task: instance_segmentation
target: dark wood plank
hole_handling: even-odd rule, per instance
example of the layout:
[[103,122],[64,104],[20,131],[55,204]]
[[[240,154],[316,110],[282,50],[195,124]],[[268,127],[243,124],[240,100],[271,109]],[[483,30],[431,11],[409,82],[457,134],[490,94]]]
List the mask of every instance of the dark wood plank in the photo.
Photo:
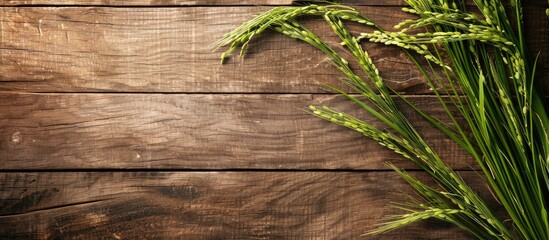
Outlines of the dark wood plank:
[[[0,94],[0,169],[25,169],[138,168],[215,169],[239,168],[254,169],[376,169],[385,168],[385,162],[390,161],[401,163],[401,158],[355,132],[319,119],[304,110],[311,104],[325,104],[353,114],[381,127],[380,122],[357,111],[358,107],[342,97],[331,95],[292,94],[280,95],[256,94],[247,95],[235,94],[172,94],[168,95],[156,94]],[[401,102],[403,110],[422,133],[452,166],[461,169],[468,169],[472,162],[458,147],[424,122]],[[412,101],[426,110],[430,115],[444,119],[445,114],[434,98],[435,97],[411,97]]]
[[[43,92],[201,92],[312,93],[325,92],[318,84],[323,83],[340,86],[339,80],[341,76],[322,55],[310,47],[273,33],[257,40],[244,60],[230,59],[224,66],[219,63],[220,51],[212,52],[212,43],[253,15],[267,9],[262,7],[244,7],[142,8],[90,8],[86,7],[54,8],[33,7],[19,8],[5,7],[0,9],[0,62],[0,89],[14,91]],[[382,74],[391,87],[408,94],[419,94],[430,93],[419,72],[398,49],[376,45],[368,45],[368,50],[375,60]],[[544,13],[537,8],[527,8],[524,15],[529,18],[528,33],[534,35],[532,49],[548,53],[548,22]],[[397,22],[408,17],[396,7],[360,7],[361,11],[385,27],[390,28]],[[328,27],[321,21],[312,21],[307,25],[330,42],[337,42]],[[540,69],[545,69],[547,54],[542,54]],[[545,82],[545,89],[549,83]]]
[[[40,173],[0,173],[0,239],[142,239],[321,239],[356,239],[379,223],[382,217],[398,211],[386,206],[392,202],[401,202],[409,200],[404,193],[410,193],[408,186],[393,172],[343,173],[295,172],[135,172],[67,172],[53,173],[44,172]],[[449,225],[429,221],[376,237],[376,239],[469,239],[468,235]],[[462,176],[476,186],[484,197],[490,199],[490,195],[475,172],[461,172]],[[419,178],[425,180],[425,175],[417,174]]]

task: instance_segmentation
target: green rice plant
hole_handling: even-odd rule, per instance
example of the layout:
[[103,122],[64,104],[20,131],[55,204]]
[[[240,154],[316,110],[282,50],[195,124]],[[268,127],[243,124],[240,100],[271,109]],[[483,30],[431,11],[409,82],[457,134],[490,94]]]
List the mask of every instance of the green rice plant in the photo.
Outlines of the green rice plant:
[[[474,0],[478,14],[473,13],[466,5],[447,0],[405,0],[409,6],[401,10],[418,16],[395,25],[396,31],[384,30],[354,8],[335,4],[276,7],[255,17],[224,36],[216,45],[230,47],[221,56],[222,60],[240,47],[240,55],[244,54],[250,41],[269,29],[311,45],[329,57],[334,65],[345,77],[345,81],[358,95],[353,95],[336,88],[330,87],[385,124],[385,128],[377,128],[357,118],[326,106],[309,106],[310,111],[318,117],[359,132],[415,163],[435,181],[437,185],[427,185],[394,165],[388,165],[414,188],[422,199],[398,205],[405,213],[390,217],[388,221],[366,234],[383,233],[424,219],[433,218],[454,224],[480,239],[549,239],[549,218],[547,212],[549,205],[549,124],[548,107],[535,79],[536,61],[531,61],[526,48],[520,1],[510,0],[508,12],[500,0]],[[385,84],[373,60],[361,44],[362,40],[400,47],[423,74],[427,83],[448,115],[450,122],[444,122],[430,116]],[[435,127],[455,142],[476,160],[491,190],[506,212],[506,216],[500,216],[453,170],[441,158],[401,112],[393,100],[394,95],[399,97]],[[348,60],[299,22],[301,16],[319,16],[329,25],[364,73],[359,74],[351,68]],[[353,35],[344,23],[349,21],[364,25],[372,31]],[[417,56],[427,59],[427,64],[419,65]],[[466,123],[457,122],[461,117]]]

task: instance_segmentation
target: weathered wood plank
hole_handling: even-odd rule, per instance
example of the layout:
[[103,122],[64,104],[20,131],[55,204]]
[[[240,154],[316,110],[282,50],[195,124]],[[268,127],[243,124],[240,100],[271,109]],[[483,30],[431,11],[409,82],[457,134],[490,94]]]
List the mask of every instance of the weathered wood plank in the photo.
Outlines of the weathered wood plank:
[[[320,92],[319,83],[337,83],[339,76],[321,55],[305,45],[293,44],[290,40],[280,36],[265,38],[249,52],[247,61],[229,61],[225,66],[219,63],[220,52],[212,52],[212,43],[254,14],[268,8],[246,7],[232,8],[169,8],[165,9],[129,8],[3,8],[1,20],[4,33],[0,49],[4,65],[0,72],[1,85],[2,89],[33,91],[78,91],[199,92]],[[372,54],[395,69],[388,81],[397,83],[404,82],[410,85],[421,85],[419,73],[411,73],[412,66],[403,62],[397,51],[382,51],[376,48]],[[396,9],[375,8],[368,12],[387,25],[391,25],[405,16]],[[313,24],[316,29],[323,24]],[[303,66],[303,68],[294,68],[289,66]],[[394,19],[388,21],[387,14]]]
[[[53,173],[44,172],[40,173],[0,173],[0,239],[112,239],[133,239],[137,238],[156,239],[355,239],[381,222],[382,217],[397,211],[386,206],[392,202],[401,202],[410,200],[403,193],[411,193],[407,185],[393,172],[341,173],[297,172],[96,172]],[[470,237],[450,225],[428,221],[377,237],[381,239],[466,239]],[[475,172],[461,172],[462,176],[476,186],[484,197],[492,199]],[[425,180],[426,176],[418,173],[419,178]]]
[[[402,164],[401,158],[355,132],[316,118],[304,110],[311,104],[325,104],[361,117],[377,126],[384,126],[379,122],[359,111],[358,107],[342,97],[333,95],[290,94],[282,95],[256,94],[244,95],[236,94],[58,94],[0,94],[0,169],[44,169],[159,168],[186,169],[232,169],[236,168],[257,169],[383,169],[387,160]],[[424,136],[454,168],[469,169],[472,162],[460,149],[401,103],[403,110]],[[412,101],[435,117],[444,119],[445,114],[434,98],[435,97],[411,97]],[[413,167],[409,162],[402,166]]]
[[[325,92],[318,84],[325,83],[338,86],[340,75],[322,55],[310,47],[275,34],[257,40],[243,61],[232,59],[222,66],[219,62],[220,51],[212,53],[212,43],[256,13],[268,9],[259,7],[231,7],[217,8],[209,7],[175,8],[99,8],[92,7],[54,8],[33,7],[21,8],[5,7],[0,9],[0,63],[0,89],[34,92],[237,92],[280,93],[312,93]],[[398,49],[376,45],[367,48],[390,87],[409,94],[430,93],[420,74]],[[540,70],[545,68],[548,49],[548,22],[543,12],[536,8],[526,8],[525,15],[529,19],[528,30],[533,37],[532,49],[542,51]],[[384,27],[390,28],[398,21],[408,17],[396,7],[361,7],[362,11]],[[338,42],[322,21],[309,22],[308,26],[330,42]]]

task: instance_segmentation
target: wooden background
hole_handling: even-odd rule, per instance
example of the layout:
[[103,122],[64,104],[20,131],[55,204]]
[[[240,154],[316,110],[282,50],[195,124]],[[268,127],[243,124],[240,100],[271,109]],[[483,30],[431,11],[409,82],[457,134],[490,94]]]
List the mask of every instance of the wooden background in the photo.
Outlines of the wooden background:
[[[414,166],[356,133],[315,118],[304,110],[311,104],[327,104],[359,115],[379,126],[379,122],[356,111],[356,106],[318,86],[321,82],[339,86],[340,76],[323,56],[307,45],[270,33],[255,42],[244,60],[233,58],[222,66],[219,62],[220,51],[212,52],[212,43],[250,17],[275,5],[291,4],[290,0],[172,0],[168,1],[138,0],[130,1],[82,0],[63,1],[43,0],[0,0],[0,239],[357,239],[394,210],[386,206],[392,202],[405,201],[410,190],[384,163],[391,162],[414,171]],[[444,116],[418,72],[396,48],[366,45],[389,85],[404,93],[434,116]],[[402,108],[446,160],[486,197],[490,195],[476,173],[471,159],[407,108]],[[525,10],[528,37],[532,52],[541,52],[540,78],[544,89],[549,90],[547,72],[549,23],[544,14],[546,1],[527,2]],[[449,225],[429,221],[368,239],[466,239],[471,237]],[[408,16],[400,11],[402,0],[346,0],[387,29]],[[330,41],[336,41],[322,22],[307,21],[308,26]],[[419,170],[417,176],[426,179]]]

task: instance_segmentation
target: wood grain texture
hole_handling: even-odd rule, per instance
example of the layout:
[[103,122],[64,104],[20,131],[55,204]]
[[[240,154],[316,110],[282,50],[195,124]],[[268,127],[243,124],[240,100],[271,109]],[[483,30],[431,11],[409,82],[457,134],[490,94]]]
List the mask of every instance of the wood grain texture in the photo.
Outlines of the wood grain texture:
[[[0,89],[14,91],[43,92],[205,92],[304,93],[326,92],[318,85],[322,83],[340,86],[339,80],[341,76],[321,54],[305,44],[271,33],[257,40],[253,45],[244,60],[230,59],[224,66],[219,63],[220,51],[212,52],[212,44],[224,34],[250,18],[254,14],[269,9],[261,7],[234,7],[146,8],[117,8],[83,7],[59,8],[29,7],[22,8],[2,7],[0,11],[0,63]],[[367,48],[389,86],[404,93],[411,94],[430,93],[419,72],[397,48],[368,45]],[[541,8],[530,8],[524,10],[528,20],[527,32],[538,37],[532,39],[531,49],[542,52],[539,69],[546,70],[549,31],[548,22]],[[408,17],[396,7],[361,7],[360,10],[384,27],[389,28],[399,21]],[[328,41],[336,44],[336,38],[322,21],[309,21],[308,26]],[[549,84],[546,80],[544,84],[545,89]]]
[[[321,239],[355,239],[394,211],[386,205],[407,199],[401,192],[410,193],[406,185],[383,164],[388,161],[409,169],[417,168],[359,134],[316,118],[303,110],[308,104],[325,104],[361,116],[378,127],[382,124],[358,112],[356,107],[341,97],[323,93],[320,82],[339,86],[339,75],[321,55],[304,44],[270,33],[256,41],[244,60],[230,59],[224,66],[218,63],[219,52],[212,52],[211,43],[253,15],[269,8],[251,5],[286,5],[290,0],[169,0],[108,1],[104,0],[0,0],[0,45],[0,90],[19,92],[51,92],[46,94],[0,92],[0,239]],[[396,48],[368,45],[367,47],[390,86],[406,94],[429,94],[428,88],[415,68]],[[544,89],[549,89],[547,62],[549,24],[539,1],[532,1],[524,11],[531,50],[542,52],[539,70]],[[408,108],[402,107],[405,113],[440,154],[455,170],[475,168],[472,160],[454,144],[432,129]],[[450,225],[427,221],[398,231],[367,239],[466,239],[470,237]],[[408,16],[399,11],[402,0],[366,1],[344,0],[345,4],[379,6],[358,8],[387,29]],[[432,96],[411,96],[412,101],[435,117],[444,118],[442,110]],[[462,170],[461,175],[486,198],[491,199],[477,173]],[[304,19],[307,25],[332,44],[338,42],[322,23]],[[425,175],[417,172],[419,179],[426,180]],[[27,5],[23,7],[4,7],[11,5]]]
[[[409,167],[414,167],[401,158],[359,134],[347,129],[316,118],[305,110],[309,104],[325,104],[360,117],[376,126],[383,127],[380,122],[358,110],[357,106],[342,97],[331,95],[291,94],[279,95],[257,94],[172,94],[168,95],[156,94],[1,94],[0,99],[0,158],[0,169],[20,169],[141,168],[216,169],[249,168],[256,169],[386,169],[384,162],[391,161]],[[457,146],[433,129],[409,108],[400,103],[403,111],[438,152],[454,167],[468,170],[473,162]],[[444,119],[445,113],[433,97],[411,97],[412,101],[435,117]]]
[[[5,239],[222,239],[360,239],[360,235],[369,230],[382,221],[382,216],[399,212],[388,207],[389,200],[398,202],[409,201],[405,194],[410,192],[407,185],[393,172],[344,173],[294,172],[104,172],[69,172],[53,173],[44,172],[40,173],[0,173],[0,238]],[[436,222],[426,221],[400,230],[368,239],[466,239],[470,237],[454,227]],[[470,181],[488,201],[498,209],[475,172],[461,172],[462,176]],[[419,179],[426,180],[426,175],[416,174]]]
[[[250,18],[254,14],[269,8],[241,7],[221,8],[201,7],[194,8],[3,8],[1,18],[3,31],[7,33],[0,42],[0,52],[4,66],[0,69],[1,89],[20,90],[35,92],[54,91],[64,92],[77,91],[192,92],[320,92],[319,83],[337,84],[340,76],[323,57],[305,44],[297,44],[282,36],[270,34],[255,43],[244,61],[232,59],[222,66],[219,61],[220,51],[212,53],[212,44],[224,34]],[[381,69],[393,68],[386,77],[388,82],[401,89],[422,84],[419,73],[394,49],[374,48],[372,55],[381,61]],[[391,25],[405,16],[396,8],[374,8],[366,12],[386,25]],[[311,27],[315,30],[329,29],[320,22],[314,22]],[[303,66],[298,68],[288,66]]]

